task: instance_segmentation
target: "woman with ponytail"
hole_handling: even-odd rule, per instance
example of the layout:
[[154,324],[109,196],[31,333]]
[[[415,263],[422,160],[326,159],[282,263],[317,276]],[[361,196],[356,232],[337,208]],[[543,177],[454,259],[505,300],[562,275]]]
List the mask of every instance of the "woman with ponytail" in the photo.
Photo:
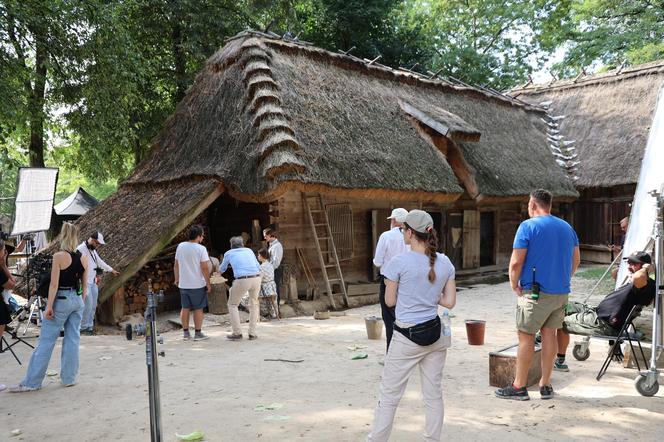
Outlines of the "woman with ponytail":
[[[65,222],[59,236],[60,251],[53,254],[51,274],[47,301],[38,344],[31,356],[27,372],[21,383],[8,389],[13,393],[21,393],[40,389],[57,339],[61,329],[65,328],[61,352],[60,379],[63,385],[67,387],[75,385],[79,364],[80,327],[84,305],[84,300],[87,294],[87,284],[81,284],[85,279],[88,269],[87,258],[77,251],[79,240],[79,229],[75,225]],[[82,294],[78,293],[78,287],[82,287]]]
[[437,307],[453,308],[456,302],[455,270],[448,257],[437,252],[437,236],[430,214],[420,210],[412,210],[407,215],[403,229],[404,241],[411,246],[411,251],[394,257],[382,271],[385,277],[386,289],[385,299],[388,306],[396,306],[395,332],[386,357],[380,388],[380,398],[375,413],[372,430],[367,441],[387,441],[390,435],[396,410],[413,369],[419,366],[426,412],[424,441],[440,441],[444,414],[441,380],[447,350],[451,344],[451,334],[443,333]]

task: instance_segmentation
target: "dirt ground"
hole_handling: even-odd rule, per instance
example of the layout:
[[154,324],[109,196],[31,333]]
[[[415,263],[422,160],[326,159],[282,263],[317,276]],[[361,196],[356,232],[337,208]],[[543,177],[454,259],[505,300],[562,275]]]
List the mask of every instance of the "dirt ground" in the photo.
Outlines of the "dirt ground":
[[[210,341],[183,342],[178,331],[164,333],[166,358],[159,358],[164,440],[177,441],[175,434],[203,430],[207,441],[298,440],[333,441],[359,441],[365,438],[372,420],[382,368],[384,341],[368,341],[363,318],[380,312],[378,304],[350,310],[345,316],[317,321],[309,316],[259,324],[259,340],[234,342],[225,340],[226,325],[207,326]],[[496,399],[488,382],[489,352],[516,342],[513,323],[515,301],[507,283],[495,285],[482,285],[460,290],[453,320],[453,342],[444,371],[445,410],[444,439],[473,441],[662,440],[656,435],[664,421],[664,388],[653,398],[640,397],[632,384],[636,373],[613,364],[600,383],[593,379],[606,353],[606,342],[592,341],[590,359],[581,363],[568,356],[570,373],[553,373],[553,383],[557,396],[551,401],[542,401],[536,388],[532,388],[529,403]],[[76,387],[61,388],[57,375],[46,378],[43,390],[16,395],[0,392],[0,440],[43,441],[149,441],[149,418],[144,341],[127,341],[120,335],[82,336],[80,376]],[[414,373],[397,412],[392,441],[418,441],[424,424],[424,411],[419,389],[419,373]],[[31,352],[22,344],[15,348],[24,365],[20,368],[8,353],[0,355],[0,383],[12,384],[21,380]],[[482,319],[488,321],[484,347],[467,345],[464,319]],[[574,298],[583,298],[593,281],[574,278]],[[353,360],[351,346],[366,346],[367,359]],[[58,372],[60,344],[48,369]],[[300,362],[273,362],[264,359],[304,360]],[[258,406],[274,405],[274,410],[259,411]],[[22,431],[17,437],[10,434],[15,428]],[[208,324],[219,321],[210,317]]]

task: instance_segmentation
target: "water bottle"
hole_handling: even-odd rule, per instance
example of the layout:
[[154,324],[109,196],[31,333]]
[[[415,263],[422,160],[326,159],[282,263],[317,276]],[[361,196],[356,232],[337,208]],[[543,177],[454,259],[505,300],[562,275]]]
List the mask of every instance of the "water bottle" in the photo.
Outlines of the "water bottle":
[[451,335],[451,320],[449,314],[449,310],[446,309],[443,314],[441,322],[442,330],[442,335],[446,337],[450,337]]

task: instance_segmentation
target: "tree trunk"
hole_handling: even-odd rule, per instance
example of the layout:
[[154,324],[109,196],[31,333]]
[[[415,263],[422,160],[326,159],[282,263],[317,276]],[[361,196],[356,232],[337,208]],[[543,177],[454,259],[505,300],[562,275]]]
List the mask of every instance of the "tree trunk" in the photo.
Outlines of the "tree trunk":
[[186,56],[183,46],[183,30],[176,15],[174,18],[175,22],[172,29],[171,39],[174,64],[176,89],[174,99],[176,104],[180,102],[184,97],[187,89]]
[[47,68],[47,53],[43,35],[35,33],[35,71],[34,86],[29,97],[30,144],[29,147],[29,162],[31,167],[44,167],[44,119],[45,95]]

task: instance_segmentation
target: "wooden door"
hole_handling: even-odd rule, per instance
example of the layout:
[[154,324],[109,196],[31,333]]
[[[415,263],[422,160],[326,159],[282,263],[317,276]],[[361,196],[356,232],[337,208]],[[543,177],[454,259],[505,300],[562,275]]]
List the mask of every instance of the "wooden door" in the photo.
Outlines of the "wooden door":
[[464,210],[463,215],[463,268],[465,269],[478,268],[480,263],[480,212],[476,210]]

